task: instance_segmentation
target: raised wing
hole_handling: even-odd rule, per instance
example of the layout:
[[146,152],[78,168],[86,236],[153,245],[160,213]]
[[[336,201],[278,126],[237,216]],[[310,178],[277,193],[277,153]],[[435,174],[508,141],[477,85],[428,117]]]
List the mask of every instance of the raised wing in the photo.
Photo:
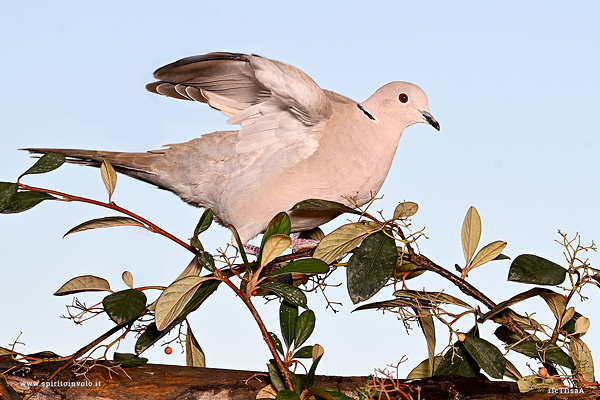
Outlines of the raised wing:
[[148,91],[175,98],[203,102],[231,117],[227,123],[241,125],[236,150],[240,153],[251,152],[266,147],[271,147],[275,150],[299,144],[300,154],[312,153],[316,148],[322,130],[319,124],[330,117],[333,111],[333,106],[327,94],[304,72],[290,65],[258,56],[230,53],[211,53],[204,55],[185,58],[158,69],[154,75],[159,81],[146,85]]

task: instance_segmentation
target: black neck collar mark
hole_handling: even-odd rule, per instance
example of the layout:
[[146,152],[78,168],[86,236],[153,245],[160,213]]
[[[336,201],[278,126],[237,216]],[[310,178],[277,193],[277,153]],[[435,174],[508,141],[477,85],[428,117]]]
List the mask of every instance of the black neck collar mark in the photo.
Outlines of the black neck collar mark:
[[370,119],[374,121],[375,121],[375,118],[365,109],[358,103],[357,104],[358,108]]

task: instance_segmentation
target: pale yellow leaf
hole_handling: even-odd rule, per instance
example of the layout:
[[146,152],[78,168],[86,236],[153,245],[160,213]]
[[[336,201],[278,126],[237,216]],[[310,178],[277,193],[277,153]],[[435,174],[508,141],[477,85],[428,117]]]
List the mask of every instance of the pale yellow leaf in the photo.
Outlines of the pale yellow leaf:
[[562,385],[561,380],[557,379],[547,378],[543,378],[538,375],[531,375],[520,378],[517,382],[518,388],[521,393],[529,392],[534,390],[538,390],[561,386]]
[[197,257],[194,257],[192,260],[181,274],[174,280],[178,280],[183,278],[187,276],[197,276],[200,274],[201,270]]
[[495,241],[482,248],[473,258],[471,263],[468,267],[463,270],[463,275],[466,275],[469,271],[482,265],[494,259],[501,254],[502,250],[507,246],[507,243],[503,241]]
[[112,165],[108,161],[104,159],[100,167],[102,180],[105,186],[110,199],[111,198],[117,183],[117,175]]
[[424,360],[411,371],[408,375],[406,379],[408,380],[415,379],[425,379],[431,377],[433,373],[443,358],[442,356],[436,356],[434,359],[434,368],[432,372],[430,368],[430,363],[429,359]]
[[560,321],[565,311],[566,305],[566,301],[564,296],[560,294],[556,293],[541,293],[540,295],[545,301],[555,317],[557,321]]
[[377,230],[373,227],[360,223],[352,223],[341,226],[323,238],[315,250],[313,257],[321,260],[328,264],[332,263],[342,255],[354,249],[368,236]]
[[124,271],[122,275],[122,279],[125,284],[129,287],[133,289],[133,277],[130,271]]
[[559,324],[559,328],[563,326],[569,321],[571,320],[575,313],[575,311],[574,307],[571,307],[565,311],[561,319]]
[[89,291],[110,291],[110,286],[107,280],[97,277],[89,275],[84,275],[72,279],[67,282],[53,294],[56,296],[59,296]]
[[277,391],[273,385],[269,384],[261,389],[259,391],[257,394],[256,399],[275,399],[277,395]]
[[316,344],[313,346],[312,353],[312,358],[313,362],[316,361],[317,358],[324,354],[324,350],[322,346],[318,344]]
[[393,214],[394,218],[399,218],[403,219],[408,218],[414,215],[418,210],[418,204],[413,202],[407,201],[399,204],[395,209]]
[[581,316],[576,320],[575,325],[575,329],[574,334],[579,334],[583,336],[586,333],[590,326],[590,321],[587,317]]
[[155,320],[156,326],[159,331],[164,329],[173,321],[177,318],[185,306],[194,294],[202,282],[206,281],[206,278],[202,278],[195,276],[188,276],[174,282],[166,288],[156,302],[155,311]]
[[515,381],[517,381],[522,378],[522,376],[516,367],[507,359],[505,359],[506,365],[504,376]]
[[104,217],[102,218],[94,219],[83,223],[73,228],[66,233],[63,237],[65,237],[73,233],[89,230],[101,228],[120,226],[136,226],[145,227],[147,226],[138,221],[132,218],[126,217]]
[[467,266],[468,265],[477,248],[481,234],[481,219],[476,209],[472,205],[468,211],[463,222],[462,230],[461,234],[463,251]]
[[263,267],[273,260],[287,249],[288,249],[291,244],[291,239],[288,235],[280,234],[274,234],[268,238],[264,245],[262,250],[261,263],[261,267]]
[[186,336],[186,366],[191,367],[206,367],[205,356],[202,350],[188,325]]
[[570,337],[569,354],[573,360],[576,366],[576,371],[583,376],[584,380],[588,382],[595,382],[594,371],[594,365],[591,353],[587,345],[580,339],[576,337]]
[[8,349],[7,349],[0,347],[0,356],[3,356],[12,354],[12,352]]

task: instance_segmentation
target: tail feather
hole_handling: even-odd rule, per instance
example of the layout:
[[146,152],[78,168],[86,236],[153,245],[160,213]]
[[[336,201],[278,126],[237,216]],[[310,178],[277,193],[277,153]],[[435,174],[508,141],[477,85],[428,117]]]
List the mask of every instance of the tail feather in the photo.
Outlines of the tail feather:
[[99,167],[105,159],[112,164],[115,170],[124,174],[159,186],[156,180],[156,174],[152,169],[152,164],[164,156],[161,150],[143,153],[136,153],[101,151],[73,149],[32,148],[31,148],[22,149],[34,154],[58,153],[65,156],[69,163]]

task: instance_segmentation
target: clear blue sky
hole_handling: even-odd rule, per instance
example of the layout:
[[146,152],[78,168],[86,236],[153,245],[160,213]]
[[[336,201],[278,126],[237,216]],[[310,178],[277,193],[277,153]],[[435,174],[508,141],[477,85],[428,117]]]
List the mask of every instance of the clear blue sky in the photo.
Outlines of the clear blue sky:
[[[398,201],[411,200],[421,205],[412,226],[425,229],[429,239],[419,242],[422,252],[449,269],[464,262],[459,233],[466,210],[473,204],[483,219],[482,245],[498,239],[509,242],[504,253],[512,257],[529,252],[563,263],[557,230],[582,235],[583,243],[600,239],[598,210],[600,54],[599,4],[595,2],[396,2],[308,1],[292,3],[227,1],[211,2],[66,2],[50,4],[45,2],[6,3],[0,6],[1,71],[0,112],[2,135],[0,181],[12,181],[33,163],[26,153],[16,150],[25,147],[61,147],[130,151],[154,150],[164,144],[186,141],[211,131],[227,129],[226,117],[204,105],[168,99],[144,91],[154,69],[183,57],[214,51],[255,53],[292,64],[308,73],[322,87],[361,101],[389,80],[414,81],[428,93],[431,112],[441,124],[441,133],[423,124],[406,129],[377,207],[391,213]],[[113,324],[102,316],[79,327],[60,317],[71,299],[51,296],[67,279],[89,273],[109,279],[114,290],[126,288],[119,278],[124,270],[132,271],[136,285],[168,284],[189,263],[188,253],[164,239],[131,227],[81,233],[62,239],[62,234],[83,221],[113,214],[87,205],[47,202],[26,213],[0,216],[0,269],[2,276],[0,346],[7,346],[23,331],[24,352],[49,350],[68,355]],[[368,374],[407,355],[406,372],[426,357],[425,343],[416,324],[409,336],[393,315],[367,311],[349,314],[353,308],[344,287],[328,291],[330,298],[345,305],[337,315],[325,310],[321,295],[309,295],[309,305],[317,314],[317,328],[310,340],[326,348],[320,374]],[[189,319],[212,367],[264,370],[270,355],[247,311],[225,286]],[[114,201],[141,214],[183,239],[189,238],[202,211],[185,205],[174,195],[120,176]],[[105,192],[98,170],[68,165],[48,175],[27,177],[24,182],[104,200]],[[498,302],[531,287],[506,282],[509,262],[497,262],[473,271],[468,280]],[[590,300],[577,308],[593,322],[585,338],[595,355],[600,350],[596,291],[588,290]],[[426,274],[411,283],[411,288],[457,292],[447,282]],[[178,348],[167,358],[158,346],[145,353],[153,363],[185,364]],[[209,251],[226,244],[230,236],[227,230],[213,226],[204,239]],[[538,310],[539,319],[554,323],[539,299],[515,308],[520,312]],[[260,307],[271,330],[278,330],[275,302]],[[101,294],[78,296],[89,305],[101,300]],[[439,350],[443,348],[446,332],[438,327]],[[524,375],[529,372],[522,360],[512,358]],[[132,352],[134,341],[127,341],[118,351]],[[485,325],[483,335],[490,338],[495,325]],[[590,254],[592,266],[600,267],[598,254]],[[344,273],[333,276],[333,282],[345,282]],[[391,297],[391,290],[376,297],[381,300]]]

